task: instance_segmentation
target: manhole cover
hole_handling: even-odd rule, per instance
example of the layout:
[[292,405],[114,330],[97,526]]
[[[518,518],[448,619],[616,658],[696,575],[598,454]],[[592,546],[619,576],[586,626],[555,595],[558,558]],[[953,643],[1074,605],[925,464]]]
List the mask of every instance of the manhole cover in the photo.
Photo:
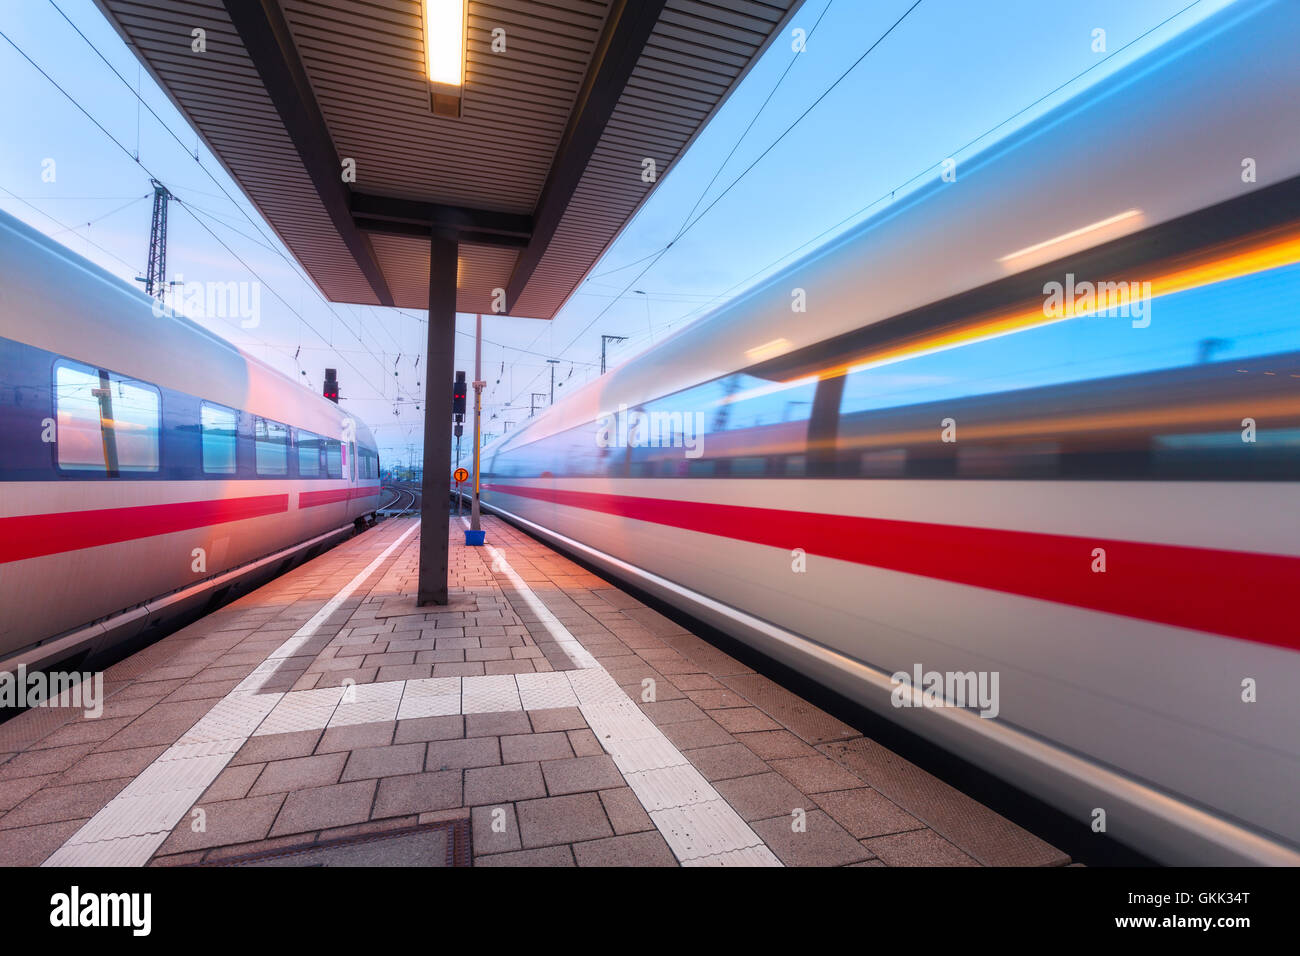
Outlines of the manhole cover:
[[198,864],[206,866],[362,867],[366,866],[409,867],[469,866],[471,858],[469,820],[453,820],[359,836],[312,842]]

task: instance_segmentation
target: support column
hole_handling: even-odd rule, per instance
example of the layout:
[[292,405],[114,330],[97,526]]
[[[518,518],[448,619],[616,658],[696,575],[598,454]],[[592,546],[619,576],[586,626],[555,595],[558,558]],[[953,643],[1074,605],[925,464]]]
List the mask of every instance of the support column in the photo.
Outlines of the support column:
[[425,394],[420,558],[417,601],[419,605],[448,603],[448,530],[451,481],[450,471],[452,428],[451,384],[454,378],[454,358],[458,243],[453,235],[435,232],[431,240],[431,252]]

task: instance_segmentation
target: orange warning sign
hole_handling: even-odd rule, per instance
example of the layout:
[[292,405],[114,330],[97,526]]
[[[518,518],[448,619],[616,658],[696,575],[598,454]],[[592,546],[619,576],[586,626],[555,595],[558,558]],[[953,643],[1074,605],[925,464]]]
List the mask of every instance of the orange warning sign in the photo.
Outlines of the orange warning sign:
[[469,476],[469,471],[462,467],[456,469],[453,476],[456,482],[459,483],[466,481]]

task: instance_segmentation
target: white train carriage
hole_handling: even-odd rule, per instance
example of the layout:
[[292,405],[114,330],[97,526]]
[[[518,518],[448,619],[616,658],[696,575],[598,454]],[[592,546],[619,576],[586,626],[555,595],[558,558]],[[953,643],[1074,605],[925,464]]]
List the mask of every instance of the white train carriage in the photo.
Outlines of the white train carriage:
[[363,422],[182,316],[155,309],[155,301],[13,218],[0,213],[0,588],[0,664],[30,667],[140,639],[185,613],[198,611],[317,552],[372,518],[379,504],[379,461],[374,439]]

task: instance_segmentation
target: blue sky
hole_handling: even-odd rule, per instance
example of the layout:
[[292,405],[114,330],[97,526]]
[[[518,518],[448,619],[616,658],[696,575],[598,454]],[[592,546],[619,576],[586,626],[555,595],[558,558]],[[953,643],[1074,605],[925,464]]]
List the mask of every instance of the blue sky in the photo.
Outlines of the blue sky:
[[[806,0],[790,26],[810,32],[805,52],[793,53],[789,32],[775,42],[684,156],[662,176],[659,187],[553,322],[488,316],[484,321],[485,430],[527,417],[530,394],[549,392],[548,357],[559,358],[557,400],[598,372],[601,333],[629,336],[611,355],[611,365],[627,360],[768,274],[882,207],[872,204],[950,156],[966,157],[1232,1],[1228,0],[925,0],[841,82],[835,82],[912,4],[913,0]],[[324,367],[338,367],[345,402],[374,428],[385,460],[420,454],[421,401],[415,357],[424,351],[424,313],[326,304],[260,217],[143,70],[90,0],[0,0],[0,116],[0,206],[127,281],[144,272],[149,233],[149,169],[198,214],[173,203],[169,223],[168,274],[195,281],[262,281],[261,322],[254,330],[215,317],[203,323],[297,380],[319,390]],[[473,372],[473,316],[460,316],[456,367]],[[1172,21],[1109,60],[1093,50],[1093,30],[1105,29],[1108,54],[1118,50],[1172,16]],[[162,119],[156,120],[70,24],[70,19]],[[693,216],[700,219],[660,257],[653,258]],[[42,182],[42,162],[56,160],[57,180]],[[141,158],[137,165],[107,134]],[[1032,110],[1024,108],[1071,80]]]

